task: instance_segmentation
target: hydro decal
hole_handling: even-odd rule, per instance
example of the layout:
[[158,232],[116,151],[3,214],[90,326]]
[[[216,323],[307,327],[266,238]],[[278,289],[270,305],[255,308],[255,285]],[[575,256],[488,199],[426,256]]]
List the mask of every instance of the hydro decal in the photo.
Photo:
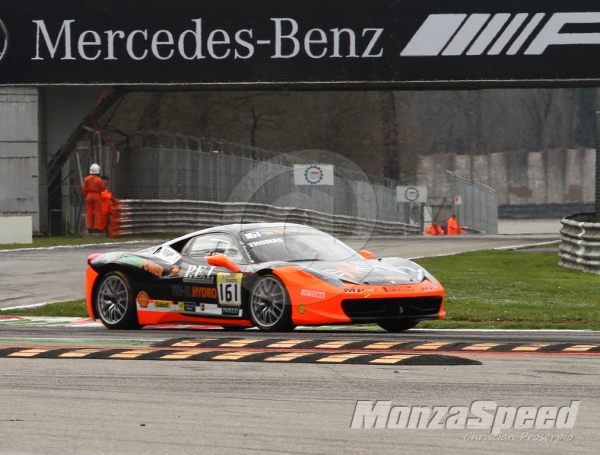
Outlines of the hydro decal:
[[596,0],[421,0],[306,0],[293,2],[282,0],[199,0],[173,3],[160,0],[99,0],[95,2],[74,2],[70,0],[22,0],[18,2],[3,2],[0,8],[0,85],[103,84],[217,84],[241,87],[247,84],[299,84],[311,88],[358,86],[362,88],[408,84],[412,86],[476,82],[501,85],[518,85],[519,81],[575,82],[600,80],[600,65],[592,64],[600,58],[600,6]]

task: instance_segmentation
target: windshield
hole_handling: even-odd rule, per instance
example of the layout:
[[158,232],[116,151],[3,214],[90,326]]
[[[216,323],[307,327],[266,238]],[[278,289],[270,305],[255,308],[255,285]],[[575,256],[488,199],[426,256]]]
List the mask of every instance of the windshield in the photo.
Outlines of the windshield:
[[301,262],[308,261],[343,261],[357,256],[356,252],[342,242],[324,233],[307,227],[278,227],[274,228],[265,228],[252,231],[242,232],[242,238],[252,260],[257,263],[272,261]]

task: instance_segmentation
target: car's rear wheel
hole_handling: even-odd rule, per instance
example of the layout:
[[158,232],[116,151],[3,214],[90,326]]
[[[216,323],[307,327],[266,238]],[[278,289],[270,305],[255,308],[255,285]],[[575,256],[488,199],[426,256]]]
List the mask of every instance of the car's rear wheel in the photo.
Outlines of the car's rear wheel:
[[402,332],[413,328],[417,325],[419,321],[409,321],[388,320],[384,321],[380,321],[377,323],[380,327],[389,332]]
[[258,280],[254,285],[250,294],[249,308],[251,320],[255,326],[264,331],[285,331],[292,330],[294,326],[291,321],[291,308],[289,296],[282,282],[276,277],[272,275],[265,275]]
[[109,272],[101,278],[97,288],[95,303],[96,307],[96,314],[107,328],[112,329],[130,329],[139,328],[136,309],[130,286],[126,276],[119,272]]

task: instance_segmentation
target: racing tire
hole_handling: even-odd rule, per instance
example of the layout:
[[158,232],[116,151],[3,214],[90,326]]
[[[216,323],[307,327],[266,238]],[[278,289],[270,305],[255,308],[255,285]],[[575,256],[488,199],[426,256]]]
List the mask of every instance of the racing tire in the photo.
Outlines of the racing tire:
[[291,320],[291,316],[292,312],[289,295],[283,283],[276,276],[268,274],[257,280],[252,288],[248,304],[250,316],[252,323],[262,331],[279,332],[294,330],[294,326]]
[[389,332],[397,333],[405,331],[415,327],[420,321],[385,320],[387,321],[379,321],[377,324],[383,329]]
[[140,328],[137,316],[137,310],[128,279],[125,275],[117,271],[113,271],[103,275],[99,281],[95,294],[95,312],[105,326],[110,329],[135,329]]

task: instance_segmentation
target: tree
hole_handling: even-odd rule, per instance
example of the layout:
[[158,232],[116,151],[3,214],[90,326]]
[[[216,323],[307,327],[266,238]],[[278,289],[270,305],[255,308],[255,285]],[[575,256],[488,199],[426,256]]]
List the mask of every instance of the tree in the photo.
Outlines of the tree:
[[597,90],[594,88],[580,88],[576,90],[578,102],[577,115],[577,125],[572,133],[571,140],[572,146],[594,147],[595,137],[595,114],[597,103]]

